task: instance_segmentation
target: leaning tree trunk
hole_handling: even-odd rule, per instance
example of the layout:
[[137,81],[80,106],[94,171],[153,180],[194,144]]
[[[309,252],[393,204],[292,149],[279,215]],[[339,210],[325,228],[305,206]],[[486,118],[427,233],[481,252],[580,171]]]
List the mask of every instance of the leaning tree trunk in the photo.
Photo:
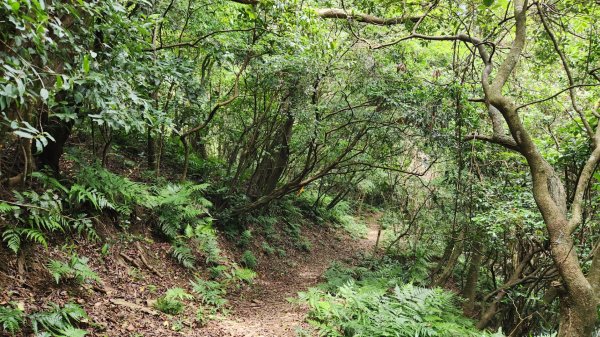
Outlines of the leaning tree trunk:
[[548,230],[552,258],[562,280],[564,290],[559,294],[560,306],[560,321],[558,337],[588,337],[592,335],[597,319],[597,308],[598,302],[592,286],[584,274],[580,264],[574,244],[566,209],[567,197],[563,184],[553,168],[540,156],[533,156],[528,159],[533,178],[533,191],[534,197]]

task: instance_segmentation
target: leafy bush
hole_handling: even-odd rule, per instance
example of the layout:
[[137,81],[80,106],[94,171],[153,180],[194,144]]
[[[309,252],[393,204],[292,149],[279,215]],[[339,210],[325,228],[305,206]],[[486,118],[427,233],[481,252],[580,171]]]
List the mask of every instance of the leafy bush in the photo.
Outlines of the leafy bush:
[[421,288],[405,281],[411,277],[406,267],[392,260],[385,259],[381,262],[366,260],[358,267],[347,267],[335,262],[324,274],[326,283],[299,294],[300,301],[309,304],[309,323],[318,329],[322,335],[331,336],[481,336],[487,336],[486,333],[476,330],[472,321],[463,316],[457,305],[458,301],[452,293],[439,289]]
[[177,315],[184,311],[185,305],[181,300],[186,300],[193,299],[193,295],[187,293],[184,289],[180,288],[173,288],[168,290],[162,297],[159,297],[154,305],[155,308],[164,313],[172,315]]
[[250,250],[246,250],[242,255],[241,259],[241,263],[245,266],[251,269],[255,269],[256,268],[258,263],[256,258],[254,254]]
[[83,337],[89,333],[85,330],[76,327],[77,324],[88,320],[88,316],[84,309],[77,305],[72,303],[65,304],[62,308],[58,304],[51,303],[49,310],[32,314],[29,316],[34,333],[38,336],[69,337]]
[[212,204],[199,194],[209,185],[204,184],[200,185],[185,184],[181,185],[169,184],[158,190],[153,200],[155,214],[158,214],[158,226],[162,234],[175,244],[172,252],[179,262],[190,269],[196,262],[190,248],[186,249],[184,239],[191,239],[196,240],[201,251],[205,254],[207,263],[217,263],[220,259],[220,251],[216,237],[216,233],[212,227],[212,219],[209,215],[208,207]]
[[178,240],[173,245],[171,249],[171,253],[174,258],[182,265],[187,268],[193,268],[195,264],[196,260],[191,248],[186,245],[184,241]]
[[0,306],[0,323],[4,332],[8,333],[12,335],[16,334],[17,332],[21,330],[21,327],[24,321],[23,311],[16,307],[17,306],[10,305],[6,306]]
[[312,244],[310,240],[304,237],[299,238],[298,247],[307,252],[310,252],[312,248]]
[[218,279],[224,277],[225,274],[228,269],[228,267],[223,265],[219,265],[209,268],[210,274],[210,278],[213,279]]
[[350,205],[346,202],[342,201],[337,204],[334,208],[327,212],[327,216],[329,220],[339,225],[350,234],[353,238],[365,238],[369,230],[364,222],[358,222],[356,218],[351,213],[350,209]]
[[10,226],[2,232],[2,239],[13,252],[17,253],[21,249],[22,241],[27,240],[40,244],[46,247],[47,243],[46,233],[51,232],[65,232],[72,231],[78,233],[85,233],[89,238],[94,239],[98,237],[91,224],[91,221],[82,214],[79,214],[74,217],[69,215],[64,211],[63,202],[66,197],[61,191],[48,189],[40,194],[34,191],[14,192],[14,196],[17,201],[11,204],[7,202],[0,202],[0,214]]
[[87,257],[80,257],[75,254],[73,254],[70,259],[66,262],[51,259],[47,266],[49,271],[54,278],[57,284],[62,281],[72,280],[79,284],[86,282],[95,281],[99,282],[100,280],[99,276],[87,265],[88,259]]

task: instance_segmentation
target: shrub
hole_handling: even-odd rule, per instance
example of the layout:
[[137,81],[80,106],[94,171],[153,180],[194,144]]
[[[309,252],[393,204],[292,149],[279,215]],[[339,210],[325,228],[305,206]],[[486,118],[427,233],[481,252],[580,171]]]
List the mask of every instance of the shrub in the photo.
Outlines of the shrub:
[[454,294],[440,289],[421,288],[405,281],[411,276],[404,266],[394,261],[385,259],[381,262],[365,260],[362,266],[350,268],[335,262],[324,274],[327,282],[318,288],[311,288],[306,292],[299,294],[300,301],[309,305],[309,323],[315,327],[321,335],[332,336],[407,336],[490,336],[485,332],[478,331],[471,320],[463,316],[457,305],[458,301]]
[[398,285],[390,292],[385,288],[377,288],[361,286],[351,281],[339,288],[337,295],[332,295],[313,288],[307,292],[300,294],[300,298],[309,305],[310,309],[309,317],[310,323],[318,329],[321,334],[331,336],[398,336],[402,337],[423,336],[485,336],[486,334],[476,329],[472,321],[462,316],[453,294],[439,289],[430,289],[417,287],[410,284]]
[[264,252],[268,255],[274,255],[275,253],[275,248],[274,248],[267,243],[268,242],[263,242],[261,246]]
[[236,280],[244,283],[251,284],[252,284],[257,275],[257,273],[250,269],[246,268],[235,268],[234,272],[234,276]]

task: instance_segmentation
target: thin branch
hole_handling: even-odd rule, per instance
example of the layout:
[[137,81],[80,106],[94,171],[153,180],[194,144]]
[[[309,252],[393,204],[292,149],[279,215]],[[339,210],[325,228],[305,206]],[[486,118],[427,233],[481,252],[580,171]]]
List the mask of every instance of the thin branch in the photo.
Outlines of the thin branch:
[[526,107],[532,105],[541,103],[555,98],[561,94],[567,91],[569,91],[575,88],[582,87],[589,87],[600,86],[600,84],[576,84],[561,90],[558,92],[548,97],[523,104],[517,107],[516,110],[518,110]]
[[353,20],[359,22],[370,24],[386,26],[400,24],[408,22],[419,22],[424,16],[420,16],[408,17],[404,16],[388,18],[384,18],[362,13],[356,13],[351,11],[347,11],[343,9],[331,8],[325,8],[323,9],[316,9],[315,11],[320,18],[327,19],[342,19]]
[[151,52],[165,49],[169,49],[181,47],[194,47],[198,44],[203,40],[211,36],[224,33],[237,32],[244,32],[253,31],[255,28],[249,28],[245,29],[232,29],[215,31],[204,35],[200,37],[193,41],[189,41],[172,44],[171,45],[159,46],[155,48],[147,48],[142,51]]

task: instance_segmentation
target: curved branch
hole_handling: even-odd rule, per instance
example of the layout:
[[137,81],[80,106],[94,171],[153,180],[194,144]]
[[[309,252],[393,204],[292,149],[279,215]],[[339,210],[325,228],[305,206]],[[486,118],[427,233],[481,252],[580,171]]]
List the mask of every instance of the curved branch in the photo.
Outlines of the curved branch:
[[385,25],[392,25],[404,23],[409,22],[419,22],[423,16],[408,17],[402,16],[398,17],[386,18],[379,17],[367,14],[350,12],[343,9],[331,8],[325,8],[323,9],[317,9],[315,10],[317,14],[320,18],[329,19],[342,19],[353,20],[359,22],[370,24],[387,26]]
[[541,103],[552,99],[567,91],[569,91],[575,88],[582,87],[589,87],[600,86],[600,84],[576,84],[563,89],[552,95],[542,99],[540,99],[523,104],[517,107],[516,110],[518,110],[526,107],[532,105]]
[[[352,11],[346,11],[345,9],[331,8],[323,8],[321,9],[315,9],[315,11],[320,18],[327,19],[345,19],[370,24],[386,26],[400,24],[408,22],[418,23],[424,16],[417,16],[409,17],[401,16],[399,17],[385,18],[363,13],[356,13]],[[231,0],[229,1],[247,5],[258,5],[261,0]]]
[[513,139],[506,136],[499,136],[497,135],[491,136],[476,134],[475,133],[465,137],[463,140],[466,141],[479,140],[484,141],[495,144],[500,145],[508,149],[521,153],[521,150],[518,145]]

